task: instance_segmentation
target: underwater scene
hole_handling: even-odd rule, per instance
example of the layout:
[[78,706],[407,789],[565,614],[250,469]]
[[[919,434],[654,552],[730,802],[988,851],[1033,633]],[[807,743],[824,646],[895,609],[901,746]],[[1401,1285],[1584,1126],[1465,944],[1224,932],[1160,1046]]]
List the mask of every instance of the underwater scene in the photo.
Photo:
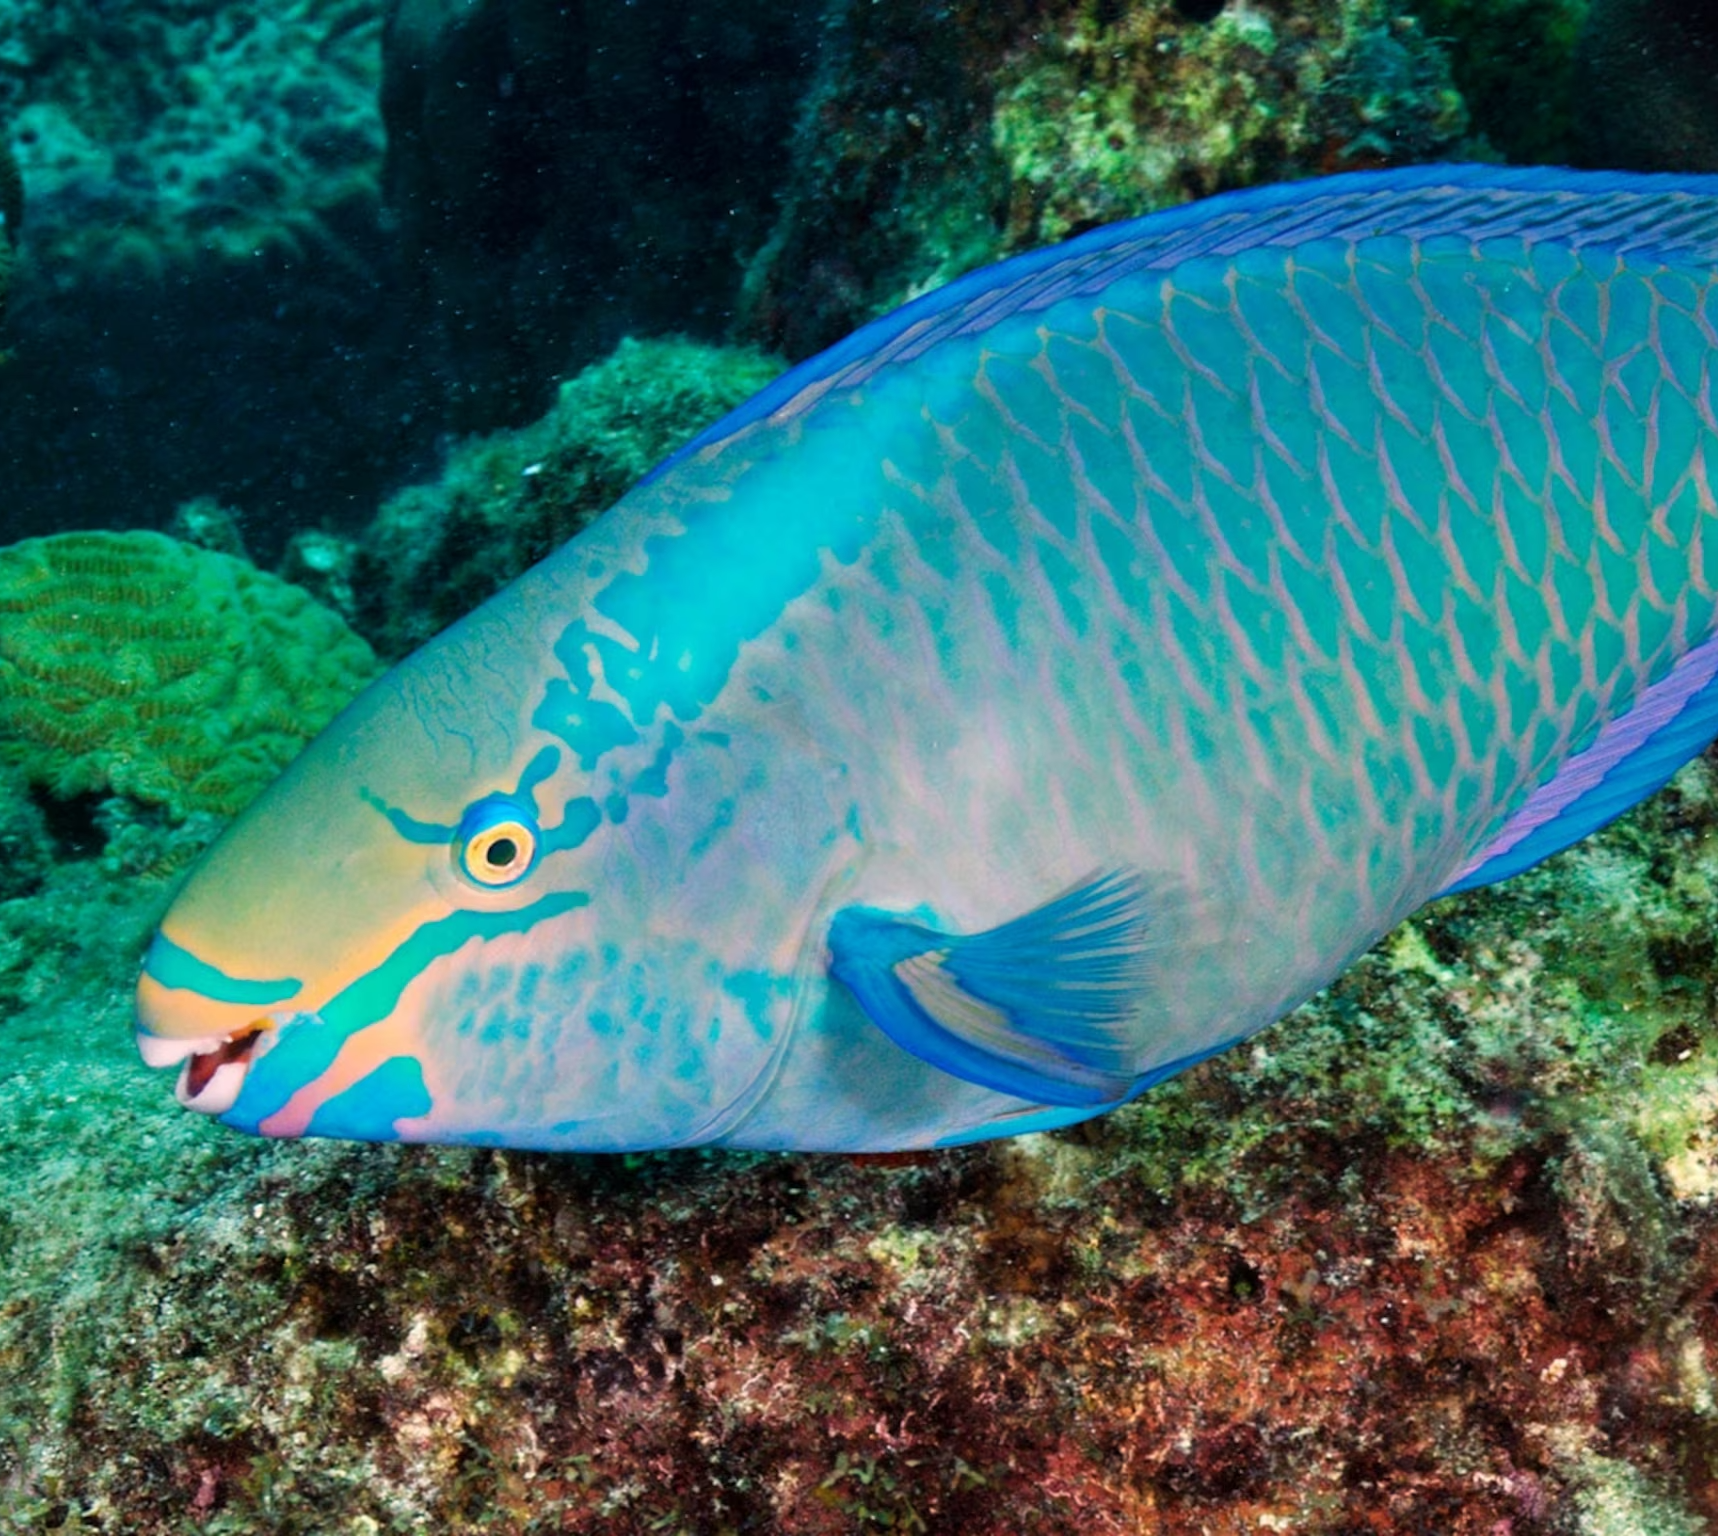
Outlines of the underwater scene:
[[1107,1536],[1695,1536],[1718,1529],[1718,755],[1718,13],[1687,0],[325,0],[0,0],[0,1533]]

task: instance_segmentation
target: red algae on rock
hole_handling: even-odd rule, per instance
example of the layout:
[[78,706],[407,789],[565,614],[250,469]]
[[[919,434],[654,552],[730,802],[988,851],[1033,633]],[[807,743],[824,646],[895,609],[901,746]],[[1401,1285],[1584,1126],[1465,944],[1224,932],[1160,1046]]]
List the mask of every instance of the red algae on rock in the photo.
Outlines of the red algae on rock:
[[[150,1252],[150,1273],[113,1324],[148,1348],[106,1360],[65,1429],[79,1471],[58,1482],[67,1507],[122,1515],[126,1531],[172,1530],[196,1515],[218,1530],[348,1528],[831,1533],[863,1529],[1186,1533],[1566,1531],[1581,1458],[1621,1457],[1675,1481],[1714,1433],[1689,1361],[1718,1292],[1718,1235],[1701,1222],[1667,1312],[1621,1304],[1584,1273],[1546,1154],[1519,1153],[1477,1180],[1461,1160],[1427,1160],[1364,1141],[1300,1137],[1304,1189],[1245,1222],[1229,1197],[1208,1194],[1169,1205],[1116,1178],[1073,1201],[1054,1187],[1102,1164],[1103,1146],[952,1152],[916,1170],[866,1171],[824,1159],[661,1159],[633,1168],[515,1156],[312,1151],[318,1180],[297,1193],[279,1155],[256,1178],[250,1219],[202,1218]],[[1687,1491],[1706,1517],[1718,1516],[1718,1489],[1703,1475]]]

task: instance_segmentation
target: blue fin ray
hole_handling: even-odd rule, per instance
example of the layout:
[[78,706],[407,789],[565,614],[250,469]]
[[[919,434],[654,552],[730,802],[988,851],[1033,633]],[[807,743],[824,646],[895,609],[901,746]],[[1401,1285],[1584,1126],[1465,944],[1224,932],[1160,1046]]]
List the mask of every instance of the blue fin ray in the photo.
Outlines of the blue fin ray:
[[832,974],[850,988],[872,1021],[904,1049],[954,1076],[1043,1105],[1091,1106],[1117,1102],[1133,1090],[1139,1046],[1139,1007],[1149,979],[1144,893],[1136,876],[1112,873],[1094,877],[1044,905],[987,932],[966,936],[946,934],[876,909],[852,906],[836,913],[829,936]]

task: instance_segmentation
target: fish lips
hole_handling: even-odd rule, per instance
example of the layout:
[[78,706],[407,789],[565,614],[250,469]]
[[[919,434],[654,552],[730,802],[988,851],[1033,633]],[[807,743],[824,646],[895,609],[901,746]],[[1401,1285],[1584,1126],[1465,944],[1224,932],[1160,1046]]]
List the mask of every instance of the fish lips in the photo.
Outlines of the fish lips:
[[174,1095],[183,1107],[215,1117],[225,1113],[236,1103],[252,1063],[274,1046],[282,1024],[297,1016],[259,1018],[246,1026],[223,1035],[187,1038],[169,1038],[138,1030],[134,1038],[145,1064],[156,1069],[179,1068]]

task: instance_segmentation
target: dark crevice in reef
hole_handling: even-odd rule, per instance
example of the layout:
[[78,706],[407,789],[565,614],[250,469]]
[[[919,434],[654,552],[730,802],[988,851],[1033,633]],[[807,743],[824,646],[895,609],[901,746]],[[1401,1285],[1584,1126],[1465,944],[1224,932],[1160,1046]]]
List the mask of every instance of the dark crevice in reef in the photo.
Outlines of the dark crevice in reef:
[[37,786],[32,786],[29,796],[40,811],[57,855],[62,860],[98,857],[106,847],[108,836],[98,814],[105,797],[93,792],[62,799],[54,796]]

